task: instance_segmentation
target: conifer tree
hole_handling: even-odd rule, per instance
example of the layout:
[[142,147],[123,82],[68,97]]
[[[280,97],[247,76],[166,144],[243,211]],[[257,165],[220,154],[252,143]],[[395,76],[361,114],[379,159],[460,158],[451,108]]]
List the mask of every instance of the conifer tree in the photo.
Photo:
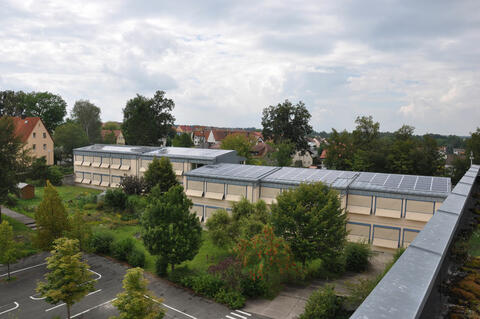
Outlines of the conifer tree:
[[70,319],[70,310],[72,305],[80,300],[94,290],[94,283],[88,264],[82,261],[82,255],[78,246],[78,240],[63,238],[59,238],[54,241],[54,247],[51,252],[51,256],[46,258],[47,262],[47,269],[51,271],[45,275],[46,282],[40,282],[37,286],[37,291],[44,297],[46,297],[45,301],[51,304],[55,304],[62,302],[66,304],[68,318]]
[[116,319],[160,319],[164,317],[165,311],[160,305],[164,300],[155,297],[147,288],[147,281],[143,275],[143,269],[139,268],[135,268],[131,269],[128,269],[123,281],[123,287],[124,291],[118,294],[116,299],[112,304],[119,310],[120,314]]
[[35,240],[36,245],[41,249],[46,250],[50,249],[54,240],[63,236],[64,236],[65,232],[69,230],[69,226],[68,215],[58,193],[48,180],[44,192],[44,196],[42,201],[35,212],[35,217],[37,228],[38,228]]
[[147,191],[148,193],[154,186],[159,185],[161,192],[166,192],[173,186],[178,184],[176,177],[169,159],[165,157],[160,158],[162,159],[154,158],[153,161],[149,165],[147,170],[144,175]]
[[16,242],[14,241],[13,232],[13,228],[5,219],[0,225],[0,264],[7,264],[8,280],[11,280],[10,271],[10,264],[15,263],[17,260],[18,255],[17,246]]

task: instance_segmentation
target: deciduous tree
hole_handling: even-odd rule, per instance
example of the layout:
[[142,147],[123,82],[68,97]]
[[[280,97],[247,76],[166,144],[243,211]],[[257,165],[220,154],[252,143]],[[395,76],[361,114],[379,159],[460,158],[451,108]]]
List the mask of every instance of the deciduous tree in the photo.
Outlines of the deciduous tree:
[[68,159],[72,159],[73,155],[73,149],[87,145],[88,145],[89,141],[87,136],[85,132],[80,125],[76,123],[71,121],[67,121],[66,123],[59,126],[55,130],[53,138],[54,138],[55,146],[61,148],[61,154],[62,158]]
[[230,134],[223,140],[221,144],[221,148],[225,150],[236,150],[238,155],[246,158],[246,163],[251,165],[251,156],[252,158],[251,151],[252,148],[255,144],[255,140],[250,137],[246,137],[245,135],[237,134]]
[[295,145],[295,150],[303,151],[308,149],[308,143],[307,136],[313,132],[312,128],[309,123],[311,116],[304,103],[300,101],[294,106],[288,99],[284,103],[280,103],[276,106],[270,106],[264,109],[263,110],[262,123],[263,129],[262,133],[265,140],[272,139],[276,144],[288,141]]
[[120,315],[112,318],[121,319],[162,319],[165,315],[165,310],[160,306],[163,300],[154,296],[147,288],[147,281],[143,275],[143,269],[139,268],[134,268],[132,269],[128,269],[123,280],[123,287],[124,291],[118,294],[116,299],[113,303],[120,313]]
[[60,197],[58,193],[48,180],[44,192],[44,196],[35,213],[35,217],[37,228],[37,232],[35,240],[36,245],[41,249],[46,250],[50,249],[54,240],[64,236],[69,229],[68,215]]
[[73,120],[79,124],[84,130],[89,142],[93,143],[101,141],[101,124],[100,115],[101,111],[99,107],[87,100],[80,100],[76,101],[71,114]]
[[17,245],[14,239],[12,226],[5,220],[0,224],[0,263],[6,265],[7,265],[8,280],[11,280],[10,271],[10,264],[17,262],[18,254]]
[[192,205],[191,200],[186,197],[182,186],[178,185],[170,188],[167,192],[159,195],[157,199],[152,199],[150,205],[142,216],[141,222],[142,226],[142,237],[147,248],[151,254],[160,256],[166,263],[170,264],[173,270],[175,265],[186,260],[191,260],[197,253],[201,244],[201,233],[202,231],[199,220],[195,214],[190,212]]
[[[28,154],[23,149],[24,144],[21,141],[19,137],[15,135],[15,127],[12,118],[4,116],[5,117],[0,117],[0,191],[0,204],[4,203],[9,193],[15,193],[17,190],[17,185],[19,181],[19,177],[18,172],[21,171],[28,162]],[[0,207],[0,223],[1,221],[1,205]]]
[[166,98],[164,91],[157,91],[152,99],[139,95],[128,101],[125,108],[123,109],[124,117],[122,129],[127,144],[132,145],[159,145],[159,139],[167,136],[175,120],[174,116],[171,113],[175,107],[173,100]]
[[346,240],[346,215],[341,209],[338,192],[319,182],[310,184],[301,184],[298,188],[282,192],[277,198],[277,203],[272,205],[272,224],[277,235],[285,239],[291,248],[296,260],[300,261],[304,264],[309,260],[317,258],[321,258],[326,261],[332,260],[336,257],[341,254]]
[[192,147],[194,144],[189,134],[185,133],[180,134],[182,135],[175,135],[175,136],[172,141],[172,146],[177,147]]
[[148,193],[154,186],[159,185],[161,191],[164,192],[168,191],[171,187],[178,184],[176,177],[169,159],[163,156],[160,160],[155,157],[149,165],[147,170],[144,175],[145,185]]
[[51,252],[51,256],[46,258],[47,262],[47,268],[49,271],[45,276],[46,282],[40,282],[37,286],[37,291],[44,297],[46,297],[45,301],[54,305],[62,302],[66,304],[68,318],[71,317],[70,312],[71,306],[80,300],[94,290],[94,283],[88,264],[82,261],[82,255],[79,249],[77,240],[62,238],[55,240],[53,249]]

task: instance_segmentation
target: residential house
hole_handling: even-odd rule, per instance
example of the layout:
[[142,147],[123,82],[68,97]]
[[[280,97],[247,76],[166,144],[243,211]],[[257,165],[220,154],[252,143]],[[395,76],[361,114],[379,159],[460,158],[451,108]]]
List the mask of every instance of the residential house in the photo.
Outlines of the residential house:
[[456,155],[465,155],[465,151],[466,153],[465,149],[459,148],[454,148],[453,150],[453,154]]
[[259,143],[253,146],[250,152],[253,158],[263,158],[267,156],[270,153],[274,152],[274,148],[270,145],[262,142],[263,143]]
[[125,139],[121,130],[101,130],[102,140],[104,140],[106,136],[112,132],[114,133],[115,137],[115,144],[125,145]]
[[207,138],[209,133],[208,131],[200,130],[198,131],[194,131],[193,134],[193,142],[195,146],[202,146],[207,142]]
[[47,165],[54,165],[54,142],[50,134],[46,128],[40,117],[14,117],[13,119],[15,127],[15,135],[20,137],[21,141],[25,143],[25,148],[30,150],[30,155],[36,158],[45,157]]
[[303,153],[300,151],[296,151],[292,158],[293,165],[297,167],[308,167],[312,166],[313,162],[312,152],[308,151],[304,151]]

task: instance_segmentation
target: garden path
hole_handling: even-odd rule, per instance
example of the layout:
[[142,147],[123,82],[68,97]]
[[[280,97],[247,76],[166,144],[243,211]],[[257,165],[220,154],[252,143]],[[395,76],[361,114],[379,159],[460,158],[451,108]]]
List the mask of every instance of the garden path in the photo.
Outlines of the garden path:
[[4,206],[1,206],[1,213],[22,223],[33,230],[35,230],[36,229],[36,225],[35,220],[29,217],[22,214],[16,212]]

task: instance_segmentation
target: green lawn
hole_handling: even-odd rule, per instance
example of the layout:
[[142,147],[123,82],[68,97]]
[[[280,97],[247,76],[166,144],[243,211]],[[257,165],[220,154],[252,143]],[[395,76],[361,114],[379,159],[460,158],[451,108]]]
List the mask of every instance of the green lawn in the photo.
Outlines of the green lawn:
[[[75,201],[78,198],[83,195],[98,194],[102,191],[99,190],[76,186],[56,186],[55,188],[59,194],[60,198],[63,200],[64,204],[67,208],[74,208],[76,204]],[[35,187],[35,197],[27,200],[23,199],[19,199],[17,205],[11,208],[11,209],[28,216],[34,218],[34,213],[36,208],[43,199],[44,187]]]
[[35,232],[23,224],[7,216],[2,215],[2,220],[5,220],[12,226],[14,234],[15,240],[18,245],[19,254],[19,258],[25,257],[34,254],[39,251],[33,247],[31,235],[32,236]]
[[[205,273],[210,265],[216,264],[222,259],[230,255],[228,250],[218,248],[214,246],[207,232],[205,230],[202,234],[203,243],[198,253],[193,260],[184,262],[178,266],[185,266],[194,271],[200,273]],[[146,264],[144,268],[151,273],[155,273],[155,263],[156,257],[149,254],[149,253],[144,246],[143,242],[140,237],[141,227],[142,226],[137,225],[133,226],[121,226],[112,230],[116,240],[127,238],[135,238],[137,247],[145,252],[146,258]]]

